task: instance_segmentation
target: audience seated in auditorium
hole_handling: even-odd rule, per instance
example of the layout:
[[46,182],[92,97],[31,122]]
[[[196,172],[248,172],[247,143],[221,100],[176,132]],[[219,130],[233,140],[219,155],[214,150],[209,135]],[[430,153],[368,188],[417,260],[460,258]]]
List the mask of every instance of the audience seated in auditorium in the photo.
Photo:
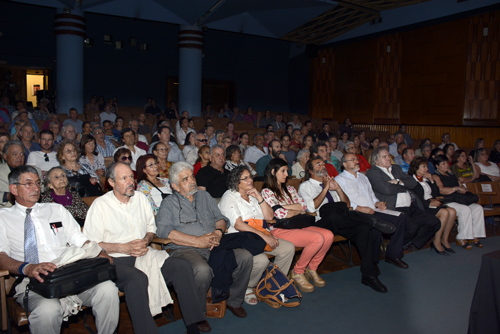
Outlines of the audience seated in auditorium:
[[[302,229],[296,229],[272,228],[271,233],[274,237],[286,240],[293,243],[295,247],[302,247],[304,248],[300,256],[291,272],[290,276],[301,291],[306,293],[313,292],[315,287],[324,287],[326,283],[318,274],[317,270],[320,264],[329,250],[333,241],[333,233],[326,229],[314,226],[310,226]],[[301,214],[307,210],[307,205],[297,192],[293,186],[286,186],[286,182],[288,174],[288,165],[285,160],[278,158],[273,158],[266,167],[264,175],[264,185],[261,192],[262,196],[274,212],[274,216],[277,221],[288,219]]]
[[84,135],[80,143],[80,152],[79,163],[96,174],[97,176],[101,177],[105,176],[106,169],[103,155],[102,155],[97,151],[95,138],[91,135]]
[[431,151],[430,157],[428,160],[428,164],[429,174],[430,172],[432,176],[435,172],[434,160],[437,155],[442,155],[444,154],[443,150],[439,148],[436,148]]
[[4,157],[3,156],[3,148],[5,145],[10,139],[10,137],[8,133],[0,131],[0,163],[4,163],[5,161]]
[[310,150],[314,142],[315,142],[313,137],[311,135],[307,134],[304,136],[303,137],[302,148],[305,149]]
[[282,153],[285,157],[289,167],[291,167],[292,166],[294,162],[296,157],[296,153],[292,150],[290,150],[291,139],[290,134],[286,133],[281,136],[280,140],[281,140],[282,147],[281,149]]
[[406,147],[402,152],[402,156],[403,160],[401,165],[402,171],[407,174],[411,163],[414,159],[415,157],[414,150],[408,147]]
[[16,140],[14,140],[6,143],[3,148],[3,155],[5,162],[0,165],[0,208],[11,207],[14,202],[14,196],[10,193],[9,185],[8,176],[12,169],[13,169],[24,164],[25,159],[23,146],[21,142]]
[[103,156],[105,163],[110,163],[112,160],[113,155],[116,148],[109,140],[106,140],[105,135],[104,129],[100,126],[96,126],[93,130],[92,134],[96,141],[96,148],[99,153]]
[[38,106],[33,113],[33,119],[39,121],[45,121],[49,119],[50,119],[50,113],[47,107],[47,103],[43,101],[38,102]]
[[223,146],[222,145],[222,140],[225,134],[224,130],[220,129],[218,130],[216,130],[214,135],[209,143],[209,144],[211,147],[217,145]]
[[[400,152],[400,144],[404,144],[404,137],[402,132],[399,131],[394,134],[394,141],[393,143],[389,145],[389,152],[392,156],[397,164],[396,157],[401,156],[402,150],[405,148],[403,147]],[[408,147],[405,143],[405,147]]]
[[[117,117],[116,122],[115,120],[114,126],[111,131],[113,136],[119,140],[122,139],[121,136],[121,132],[123,131],[124,127],[124,119],[121,117]],[[111,135],[107,132],[106,134],[109,136]],[[106,130],[106,125],[105,128]]]
[[444,154],[447,158],[450,166],[451,168],[452,158],[452,157],[455,151],[455,146],[454,148],[453,144],[447,144],[442,148],[444,153]]
[[437,184],[428,171],[427,160],[422,157],[417,157],[411,162],[408,174],[411,176],[419,183],[413,190],[423,204],[425,211],[437,217],[441,223],[441,228],[434,236],[431,246],[438,254],[447,256],[450,255],[444,251],[446,250],[450,253],[454,253],[450,246],[448,241],[449,235],[455,223],[456,217],[457,217],[456,210],[443,204],[442,202],[436,199],[440,194]]
[[229,123],[228,121],[226,128],[227,130],[225,134],[226,135],[230,137],[232,142],[231,143],[231,144],[236,145],[238,144],[238,140],[239,138],[238,134],[234,131],[234,124],[231,120]]
[[[464,150],[458,150],[453,153],[452,158],[452,164],[450,170],[453,175],[458,179],[460,184],[468,183],[477,180],[480,176],[480,170],[476,164],[475,166],[472,156],[467,156]],[[483,181],[490,181],[487,178]]]
[[240,147],[240,151],[243,158],[244,158],[246,150],[247,150],[249,143],[249,134],[246,132],[242,132],[239,137],[238,144],[236,144]]
[[[134,175],[129,166],[123,163],[112,163],[108,169],[107,176],[113,189],[94,201],[88,213],[83,232],[92,240],[97,241],[102,248],[113,258],[117,274],[116,286],[127,295],[126,302],[135,333],[159,333],[150,308],[148,294],[148,283],[156,282],[155,290],[167,295],[161,299],[160,307],[154,313],[161,313],[161,306],[172,302],[166,286],[160,287],[160,280],[164,280],[166,285],[173,285],[177,295],[184,322],[187,328],[187,333],[198,333],[197,322],[206,321],[202,308],[194,292],[195,286],[193,271],[188,261],[170,257],[163,251],[157,251],[147,247],[152,240],[156,232],[153,210],[143,210],[150,205],[144,195],[136,195],[134,188]],[[153,260],[152,257],[156,257],[162,265],[157,267],[157,276],[152,276],[154,271],[147,270],[147,263]],[[141,266],[150,273],[150,277],[144,277],[144,272],[134,266]],[[124,204],[128,210],[123,209]]]
[[200,169],[196,176],[196,181],[199,190],[203,190],[208,192],[218,202],[227,189],[226,179],[229,172],[224,168],[225,162],[225,150],[222,146],[216,145],[210,148],[211,162],[204,167]]
[[136,173],[137,175],[137,191],[142,192],[147,197],[155,216],[164,198],[172,194],[170,183],[168,178],[159,176],[159,168],[156,155],[151,154],[147,154],[140,157],[139,158],[136,165],[137,169]]
[[404,173],[399,165],[391,164],[389,152],[386,147],[380,147],[372,152],[372,161],[375,164],[366,174],[371,184],[373,190],[377,198],[382,201],[386,202],[388,209],[402,212],[406,218],[404,240],[404,244],[407,245],[411,243],[419,249],[423,247],[429,240],[441,227],[441,222],[434,216],[424,211],[424,208],[419,199],[413,200],[410,191],[416,187],[418,183],[415,179]]
[[50,123],[53,122],[59,122],[58,114],[56,113],[51,113],[49,119],[44,122],[42,126],[41,130],[50,129]]
[[[192,170],[192,166],[183,162],[178,162],[171,167],[172,185],[175,190],[174,194],[163,202],[156,221],[158,228],[157,233],[158,237],[171,239],[172,243],[168,245],[170,257],[184,259],[190,262],[195,273],[196,299],[206,312],[206,295],[212,283],[212,279],[221,280],[225,277],[225,271],[229,271],[230,282],[224,282],[227,287],[227,308],[237,317],[244,318],[247,314],[242,305],[253,265],[253,257],[243,242],[224,235],[229,225],[229,220],[223,216],[210,194],[204,191],[198,190]],[[227,268],[217,270],[218,266],[213,266],[217,258],[219,262],[235,260],[235,267]],[[208,322],[204,321],[200,325],[210,330]],[[263,249],[257,246],[257,252],[261,253]],[[224,256],[226,252],[232,250],[231,254]],[[215,294],[214,288],[211,295]]]
[[323,159],[326,165],[325,166],[329,176],[332,177],[339,175],[339,173],[336,169],[332,163],[331,165],[329,158],[328,159],[327,147],[325,143],[321,141],[319,142],[315,142],[312,146],[310,150],[311,156],[311,158],[315,158],[318,156]]
[[[444,146],[448,144],[451,144],[454,148],[454,150],[458,150],[458,146],[455,143],[451,142],[451,137],[449,133],[444,133],[442,136],[442,143],[437,147],[444,149]],[[444,150],[445,152],[446,154],[446,150]]]
[[[453,174],[449,172],[449,165],[446,156],[439,155],[434,158],[434,163],[436,171],[433,177],[440,191],[440,195],[445,197],[445,201],[448,206],[454,208],[456,211],[459,226],[456,238],[456,244],[465,249],[471,249],[472,247],[468,241],[470,241],[477,247],[483,247],[478,238],[486,238],[484,216],[484,212],[481,205],[474,203],[467,205],[460,204],[452,201],[454,193],[465,194],[467,191],[466,187],[460,184],[458,180]],[[450,197],[450,202],[446,199]]]
[[268,149],[269,153],[258,160],[255,166],[256,166],[256,171],[259,176],[264,176],[264,171],[265,171],[268,164],[273,158],[280,158],[286,161],[285,155],[281,152],[281,142],[277,139],[273,139],[269,144]]
[[234,122],[242,122],[244,120],[244,116],[240,113],[240,109],[238,107],[234,107],[231,116],[231,120]]
[[270,110],[266,110],[264,116],[260,110],[257,114],[257,118],[255,122],[255,127],[260,128],[266,128],[266,127],[274,122],[274,118],[271,115],[271,114]]
[[346,131],[342,132],[339,134],[340,139],[338,142],[338,149],[343,151],[344,153],[345,151],[345,147],[347,143],[348,141],[349,143],[349,133]]
[[74,127],[76,133],[78,133],[82,132],[82,127],[83,123],[82,121],[78,119],[78,113],[77,109],[73,108],[70,108],[69,111],[68,119],[64,120],[63,125],[70,124]]
[[252,107],[248,107],[246,113],[243,117],[243,121],[253,123],[257,120],[257,116],[253,111]]
[[226,150],[226,160],[224,168],[230,172],[231,171],[235,168],[241,165],[245,166],[250,170],[252,177],[253,177],[257,176],[257,172],[245,161],[241,159],[241,152],[239,146],[235,145],[230,145]]
[[225,149],[227,149],[231,144],[232,146],[232,141],[230,136],[226,135],[224,135],[221,141],[221,146]]
[[338,133],[342,139],[342,134],[345,132],[347,132],[349,138],[354,131],[353,126],[353,125],[350,118],[348,116],[341,125],[340,123],[340,125],[338,131]]
[[[50,130],[42,130],[40,133],[39,144],[40,142],[40,151],[35,151],[31,152],[27,159],[26,164],[39,168],[43,172],[48,172],[51,168],[59,165],[59,163],[56,156],[56,152],[53,152],[54,140],[53,141],[54,135]],[[4,138],[0,137],[0,141]]]
[[198,144],[200,148],[203,144],[204,143],[197,141],[197,136],[201,136],[206,137],[202,134],[197,135],[193,132],[189,132],[184,141],[183,154],[183,155],[185,159],[190,165],[194,165],[196,161],[198,154]]
[[210,147],[207,145],[201,146],[198,152],[198,158],[196,162],[193,166],[193,172],[195,176],[196,176],[199,170],[204,167],[207,166],[211,159],[210,151]]
[[105,107],[103,112],[101,114],[100,112],[101,123],[107,120],[112,121],[110,122],[114,123],[117,117],[116,113],[113,113],[111,109],[113,108],[108,104]]
[[296,158],[296,162],[292,165],[292,173],[291,173],[295,178],[300,179],[304,177],[305,175],[305,169],[307,161],[310,159],[310,152],[309,150],[301,149],[297,154]]
[[256,133],[253,138],[254,146],[251,146],[246,149],[244,159],[247,162],[251,163],[256,164],[259,159],[267,154],[268,154],[268,148],[264,146],[264,138],[263,134],[259,133]]
[[[370,144],[366,139],[366,132],[363,130],[362,129],[359,133],[359,138],[360,144],[359,146],[361,150],[361,154],[363,154],[363,156],[365,152],[370,149]],[[355,143],[356,145],[356,141],[354,141]],[[359,149],[358,152],[359,154]]]
[[77,141],[81,141],[82,136],[91,134],[92,130],[91,123],[88,121],[86,121],[82,123],[82,132],[78,133],[76,139]]
[[[339,234],[356,243],[361,260],[362,283],[369,286],[379,292],[386,292],[387,288],[378,280],[378,269],[376,264],[379,258],[381,237],[379,232],[373,228],[374,222],[369,216],[360,214],[355,211],[349,211],[349,200],[333,177],[328,176],[323,159],[318,157],[310,159],[307,163],[305,181],[299,186],[299,195],[304,199],[308,212],[316,212],[316,226],[328,229],[335,234]],[[393,244],[391,240],[391,247],[396,247],[399,241],[395,239]],[[387,228],[391,228],[391,224],[383,223],[379,223],[380,226],[384,225]],[[398,253],[402,253],[402,245],[399,245]]]
[[[4,122],[9,123],[14,121],[15,113],[15,108],[10,104],[10,100],[8,96],[3,96],[0,101],[0,108],[5,109],[7,110],[5,111],[4,111],[0,109],[0,116],[3,120]],[[11,116],[9,118],[8,114],[9,115]]]
[[407,132],[407,126],[405,123],[401,123],[399,127],[399,131],[403,134],[404,142],[407,146],[411,148],[413,144],[413,140],[409,134]]
[[309,120],[304,123],[306,124],[304,124],[308,132],[307,134],[313,137],[313,142],[316,142],[318,139],[318,137],[316,133],[313,128],[313,123]]
[[292,133],[292,139],[289,147],[292,151],[297,152],[301,149],[303,148],[302,138],[301,131],[298,129],[294,129]]
[[149,145],[149,143],[147,139],[144,135],[139,133],[140,126],[139,121],[135,119],[131,119],[129,122],[129,127],[134,130],[138,138],[138,141],[145,143],[147,145]]
[[68,180],[65,172],[59,165],[50,169],[46,175],[44,184],[45,186],[45,190],[41,196],[41,203],[57,203],[63,205],[71,214],[81,227],[83,227],[89,206],[85,203],[76,190],[76,188],[69,188]]
[[[190,130],[194,132],[195,132],[194,129],[190,129],[189,126],[189,112],[185,110],[181,113],[181,117],[175,124],[175,131],[177,135],[180,131],[181,129],[185,130],[183,132],[185,135]],[[181,119],[183,119],[184,117],[187,121],[187,123],[185,125],[182,124]],[[185,141],[183,140],[179,141],[179,138],[177,142],[179,143],[180,146]],[[184,126],[186,127],[184,129],[183,125]]]
[[36,133],[40,132],[39,131],[38,127],[35,121],[35,120],[28,118],[28,113],[23,109],[19,114],[18,120],[12,122],[9,127],[8,130],[12,133],[10,134],[14,134],[16,133],[15,128],[17,121],[21,121],[26,124],[31,124],[35,132]]
[[500,171],[498,165],[493,162],[488,161],[488,152],[483,148],[477,150],[476,156],[475,163],[478,169],[478,173],[482,176],[486,176],[492,181],[500,181]]
[[371,165],[371,155],[374,149],[378,147],[380,143],[380,138],[378,137],[374,137],[370,139],[369,144],[369,149],[363,152],[364,156]]
[[159,142],[152,146],[152,153],[156,156],[159,170],[159,177],[164,178],[169,178],[169,169],[172,163],[173,162],[167,161],[170,150],[170,145],[168,142],[166,143]]
[[286,123],[283,122],[283,114],[280,113],[276,116],[275,121],[271,122],[271,126],[272,124],[274,129],[276,131],[286,130]]
[[372,167],[368,162],[366,158],[361,154],[359,154],[354,143],[349,141],[346,145],[346,154],[349,153],[354,154],[358,157],[358,161],[360,166],[359,173],[366,174],[367,171]]
[[428,138],[426,138],[421,141],[421,142],[418,149],[415,150],[415,156],[420,157],[424,156],[423,155],[422,150],[423,145],[430,145],[432,151],[432,147],[433,145],[430,139]]
[[156,101],[153,99],[151,99],[151,105],[146,108],[145,111],[146,114],[150,114],[154,115],[161,114],[161,109],[156,105]]
[[30,152],[35,151],[40,151],[40,144],[36,142],[33,141],[34,137],[35,137],[35,133],[32,127],[29,123],[27,123],[20,128],[19,136],[23,145],[24,152],[25,158],[26,160],[29,156]]
[[474,145],[474,149],[473,150],[469,152],[469,156],[471,156],[473,160],[475,159],[476,151],[480,148],[485,148],[485,140],[482,138],[477,138]]
[[138,129],[138,133],[142,135],[149,134],[151,134],[151,130],[149,125],[145,123],[146,121],[146,116],[144,113],[140,113],[138,117],[139,124]]
[[[158,141],[165,144],[169,143],[170,149],[168,157],[168,161],[172,162],[183,161],[185,160],[182,152],[179,147],[175,142],[171,141],[171,132],[170,127],[163,125],[159,127],[158,136]],[[152,153],[152,148],[157,142],[151,143],[149,153]]]
[[334,135],[331,131],[330,133],[330,127],[329,123],[323,123],[322,128],[322,132],[319,134],[318,139],[322,141],[328,141],[330,137]]
[[96,96],[92,96],[90,102],[86,104],[86,109],[85,109],[87,113],[94,113],[99,111],[99,107],[97,102],[97,98]]
[[121,133],[119,132],[117,133],[112,130],[114,130],[113,123],[110,121],[105,121],[103,122],[103,126],[105,137],[105,139],[110,142],[115,146],[115,148],[120,146],[121,140]]
[[289,123],[288,121],[288,125],[292,125],[293,129],[298,129],[300,130],[302,126],[302,123],[301,123],[298,115],[294,115],[292,118],[292,119]]
[[[402,142],[398,144],[397,149],[397,154],[398,155],[394,156],[394,161],[396,165],[402,166],[404,163],[403,155],[403,151],[407,148],[407,145],[403,142]],[[398,136],[395,138],[397,139],[400,137]]]
[[[295,248],[293,244],[285,240],[274,237],[271,233],[265,222],[273,219],[273,210],[266,202],[259,192],[255,189],[253,180],[250,171],[244,166],[240,166],[232,170],[228,177],[228,189],[224,194],[219,204],[219,208],[222,214],[229,219],[230,225],[228,229],[228,233],[244,232],[252,232],[258,234],[267,244],[264,253],[253,256],[253,265],[245,295],[245,302],[250,305],[256,305],[258,301],[253,290],[261,278],[263,271],[269,266],[269,260],[266,254],[274,256],[274,262],[285,275],[288,273],[295,253]],[[254,228],[260,225],[260,229]]]
[[489,160],[490,161],[494,163],[499,164],[500,162],[500,140],[495,140],[495,141],[492,148],[490,153]]
[[175,101],[170,101],[169,106],[165,111],[165,114],[166,118],[171,120],[180,118],[176,105]]
[[130,165],[130,168],[135,171],[136,169],[136,165],[137,159],[141,156],[146,154],[147,152],[145,150],[141,149],[135,145],[135,131],[130,128],[124,128],[121,133],[121,138],[124,143],[125,144],[121,147],[127,148],[131,151],[132,157],[132,161]]

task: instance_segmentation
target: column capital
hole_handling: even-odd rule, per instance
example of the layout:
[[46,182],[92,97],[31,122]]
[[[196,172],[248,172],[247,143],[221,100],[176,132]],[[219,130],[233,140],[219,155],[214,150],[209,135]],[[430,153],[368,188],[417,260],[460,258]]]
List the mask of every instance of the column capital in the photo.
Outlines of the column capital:
[[181,26],[181,29],[178,34],[178,49],[185,48],[189,48],[203,50],[204,40],[204,35],[202,31],[193,26]]
[[79,36],[84,38],[86,33],[86,19],[82,16],[73,14],[65,13],[59,13],[54,16],[54,33],[57,37],[57,35],[72,35]]

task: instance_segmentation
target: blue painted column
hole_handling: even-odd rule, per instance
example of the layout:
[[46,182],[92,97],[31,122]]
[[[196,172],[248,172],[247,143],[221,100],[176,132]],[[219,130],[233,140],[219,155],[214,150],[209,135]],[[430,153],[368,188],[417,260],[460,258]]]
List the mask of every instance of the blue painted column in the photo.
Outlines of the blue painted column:
[[199,27],[182,25],[178,34],[179,64],[179,95],[178,108],[179,114],[186,109],[191,116],[201,116],[202,104],[202,57],[204,37],[202,32]]
[[57,107],[58,113],[69,113],[69,109],[73,107],[77,109],[79,113],[83,113],[84,104],[83,89],[83,73],[84,69],[83,56],[84,41],[86,30],[86,21],[81,11],[76,9],[72,10],[71,13],[63,13],[63,9],[58,9],[54,19],[54,31],[56,38],[56,66],[57,98]]

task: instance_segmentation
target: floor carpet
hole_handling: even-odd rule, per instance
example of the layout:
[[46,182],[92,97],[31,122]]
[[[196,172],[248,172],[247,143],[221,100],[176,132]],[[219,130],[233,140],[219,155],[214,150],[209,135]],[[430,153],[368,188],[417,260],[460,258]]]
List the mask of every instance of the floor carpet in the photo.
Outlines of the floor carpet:
[[[381,272],[380,280],[388,287],[388,293],[378,293],[360,283],[361,277],[359,266],[322,275],[327,283],[326,288],[317,288],[315,292],[304,295],[300,307],[274,309],[264,303],[260,303],[256,306],[243,305],[248,313],[247,318],[242,319],[235,317],[229,310],[223,319],[209,319],[213,333],[235,333],[239,334],[272,333],[301,333],[386,334],[398,333],[413,334],[467,334],[469,313],[483,254],[500,249],[500,237],[482,239],[485,248],[479,249],[465,250],[452,245],[456,253],[446,257],[426,249],[407,254],[404,259],[410,266],[409,270],[400,269],[382,261],[379,265]],[[160,327],[160,333],[185,333],[185,328],[181,319],[173,323]]]

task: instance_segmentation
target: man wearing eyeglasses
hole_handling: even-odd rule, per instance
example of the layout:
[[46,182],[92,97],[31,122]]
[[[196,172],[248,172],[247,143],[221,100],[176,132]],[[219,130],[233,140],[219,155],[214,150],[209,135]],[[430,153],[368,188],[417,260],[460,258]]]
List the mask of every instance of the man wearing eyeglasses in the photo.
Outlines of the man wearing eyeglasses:
[[29,154],[26,164],[31,166],[35,166],[41,169],[42,172],[47,172],[53,167],[59,166],[59,163],[56,157],[56,152],[53,151],[54,141],[54,135],[51,130],[42,130],[40,134],[39,142],[41,149],[40,151],[34,151]]
[[[37,203],[40,196],[41,182],[36,169],[31,166],[20,166],[13,169],[9,176],[9,190],[15,197],[15,203],[13,207],[0,210],[0,267],[6,269],[13,275],[25,275],[24,279],[16,288],[15,298],[19,304],[24,305],[25,287],[29,282],[29,278],[34,278],[43,283],[40,273],[46,275],[56,269],[56,265],[50,262],[59,257],[67,249],[67,245],[81,247],[91,241],[80,231],[80,227],[69,212],[62,205],[54,203]],[[119,316],[119,304],[118,291],[114,282],[109,280],[77,294],[83,305],[91,307],[96,320],[97,329],[99,333],[113,333],[117,327]],[[63,319],[63,309],[58,298],[47,299],[30,290],[28,295],[27,310],[30,332],[35,334],[60,333]],[[109,258],[102,250],[98,256]]]
[[4,146],[3,151],[3,155],[6,162],[0,165],[0,207],[11,207],[14,201],[14,198],[10,192],[9,186],[8,175],[11,171],[13,169],[19,166],[23,165],[25,160],[24,151],[21,141],[8,141]]

